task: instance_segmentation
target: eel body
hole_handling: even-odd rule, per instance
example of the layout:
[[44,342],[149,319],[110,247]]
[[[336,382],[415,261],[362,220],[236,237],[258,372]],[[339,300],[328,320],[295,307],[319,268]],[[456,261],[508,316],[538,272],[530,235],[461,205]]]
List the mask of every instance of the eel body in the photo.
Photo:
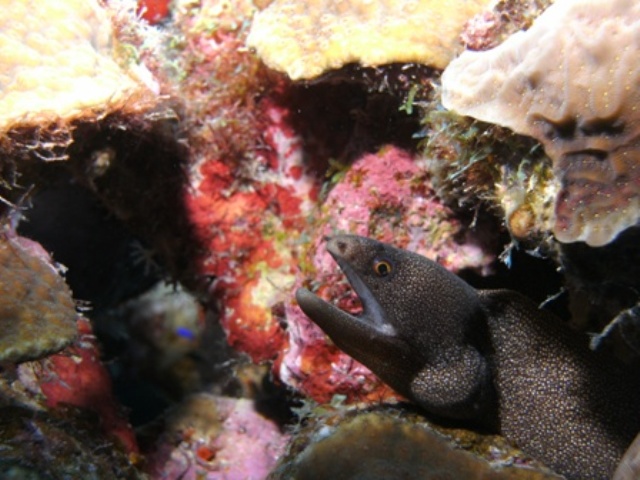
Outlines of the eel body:
[[368,367],[387,384],[432,414],[497,430],[525,451],[571,479],[609,479],[628,445],[640,430],[640,379],[637,373],[602,354],[589,350],[587,339],[582,339],[563,325],[561,320],[539,309],[523,295],[507,290],[478,291],[436,263],[422,256],[367,238],[350,235],[338,235],[328,239],[327,248],[339,265],[362,302],[363,312],[356,317],[324,301],[305,288],[295,293],[299,306],[342,350]]

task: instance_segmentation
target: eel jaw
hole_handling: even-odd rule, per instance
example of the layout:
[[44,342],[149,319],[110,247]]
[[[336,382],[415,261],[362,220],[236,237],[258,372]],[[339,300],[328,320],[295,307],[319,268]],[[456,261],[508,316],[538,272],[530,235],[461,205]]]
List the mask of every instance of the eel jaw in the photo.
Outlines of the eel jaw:
[[341,257],[330,248],[327,248],[347,277],[350,284],[358,296],[363,306],[363,312],[359,315],[353,315],[340,309],[334,305],[323,300],[305,288],[298,289],[296,293],[296,299],[303,312],[337,343],[334,334],[343,337],[350,335],[361,338],[386,337],[396,337],[396,330],[386,319],[385,312],[369,288],[347,261]]
[[394,328],[386,319],[385,311],[384,310],[370,289],[358,275],[348,262],[335,254],[330,249],[329,251],[345,274],[351,286],[360,300],[363,308],[363,312],[357,316],[342,312],[347,315],[354,321],[365,323],[386,336],[395,336],[396,332]]

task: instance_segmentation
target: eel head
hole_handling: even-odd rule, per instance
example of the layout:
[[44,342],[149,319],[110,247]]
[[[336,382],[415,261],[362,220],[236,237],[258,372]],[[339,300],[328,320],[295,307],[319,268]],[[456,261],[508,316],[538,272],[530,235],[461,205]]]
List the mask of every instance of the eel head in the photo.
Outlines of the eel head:
[[437,414],[455,418],[474,417],[490,391],[487,364],[475,343],[482,337],[475,331],[482,322],[482,309],[476,290],[436,263],[421,256],[371,239],[352,235],[337,235],[327,239],[327,249],[345,274],[361,301],[364,310],[358,315],[352,315],[321,299],[307,289],[301,288],[296,293],[297,302],[306,315],[322,329],[340,349],[368,367],[395,390]]

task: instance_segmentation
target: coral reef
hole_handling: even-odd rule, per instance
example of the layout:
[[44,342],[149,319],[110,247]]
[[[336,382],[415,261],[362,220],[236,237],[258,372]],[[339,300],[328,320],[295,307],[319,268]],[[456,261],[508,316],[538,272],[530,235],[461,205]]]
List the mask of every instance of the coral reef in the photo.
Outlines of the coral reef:
[[529,135],[539,140],[552,160],[558,188],[555,204],[553,231],[557,239],[563,242],[583,241],[592,246],[606,245],[619,233],[638,221],[640,201],[638,185],[637,133],[638,115],[636,105],[640,71],[636,67],[640,46],[638,42],[638,3],[629,0],[605,1],[570,0],[555,3],[539,17],[528,31],[515,34],[495,49],[485,52],[465,52],[446,69],[443,75],[443,104],[456,112],[508,127],[518,133]]
[[[254,10],[250,2],[236,3],[233,9],[225,9],[222,2],[205,2],[199,9],[178,10],[185,38],[182,69],[191,72],[182,84],[191,149],[188,183],[190,187],[185,196],[188,217],[203,248],[195,258],[199,276],[214,279],[209,287],[210,297],[221,304],[221,321],[232,347],[249,354],[255,362],[274,358],[283,346],[284,334],[271,312],[271,307],[284,299],[293,280],[293,250],[295,239],[306,224],[305,214],[317,189],[303,162],[301,142],[290,125],[289,111],[272,100],[278,83],[270,77],[257,58],[243,48],[248,26],[246,20]],[[205,28],[212,21],[218,26],[214,33]]]
[[170,13],[170,0],[140,0],[138,3],[138,11],[141,16],[151,24],[154,25],[166,20]]
[[[271,307],[285,298],[284,293],[293,282],[292,247],[304,223],[304,211],[309,208],[308,199],[313,193],[314,185],[304,181],[305,174],[298,142],[287,129],[280,112],[275,106],[270,112],[273,125],[265,126],[269,157],[256,160],[263,165],[260,175],[245,180],[246,189],[237,184],[240,175],[237,169],[227,164],[228,158],[207,158],[193,170],[201,179],[196,189],[187,199],[192,220],[197,227],[200,240],[208,248],[201,261],[201,274],[216,277],[210,289],[213,296],[222,302],[221,322],[228,333],[229,343],[238,350],[248,353],[256,362],[273,358],[281,348],[283,337],[280,327],[271,312]],[[246,163],[238,168],[246,168]]]
[[105,437],[95,430],[93,417],[83,417],[74,411],[56,413],[37,411],[15,406],[2,406],[0,410],[0,441],[3,447],[0,453],[0,476],[5,479],[50,480],[48,479],[73,478],[91,480],[141,480],[147,478],[135,468],[127,454],[105,442]]
[[382,479],[398,478],[416,480],[434,480],[442,478],[507,479],[538,480],[559,478],[507,444],[498,436],[484,436],[460,430],[436,428],[418,416],[390,409],[379,409],[367,412],[342,412],[326,408],[324,412],[314,412],[308,420],[308,424],[296,434],[288,452],[268,478],[272,480],[295,478],[300,480],[322,478],[349,479],[353,478]]
[[[148,295],[145,315],[125,317],[130,322],[119,340],[133,347],[143,345],[143,361],[160,360],[156,371],[181,376],[171,393],[178,399],[186,392],[207,387],[215,373],[205,375],[191,370],[218,355],[207,367],[214,371],[226,349],[217,347],[224,337],[213,338],[206,330],[214,321],[214,302],[219,299],[224,308],[222,318],[232,344],[260,359],[272,357],[280,328],[269,317],[271,296],[278,294],[285,298],[285,288],[272,280],[290,275],[292,257],[286,230],[304,219],[301,206],[315,186],[297,180],[304,176],[300,151],[283,115],[287,112],[268,101],[257,106],[258,96],[273,82],[258,59],[243,46],[253,7],[250,2],[207,2],[200,5],[181,1],[175,8],[176,21],[160,58],[145,58],[160,82],[148,77],[148,86],[132,78],[139,91],[115,90],[106,98],[74,104],[73,115],[48,109],[52,116],[32,117],[32,123],[14,125],[3,140],[2,187],[9,187],[11,195],[2,205],[15,209],[26,189],[15,180],[36,185],[35,191],[85,189],[107,207],[121,228],[122,222],[151,239],[128,262],[144,261],[150,268],[184,278],[208,300],[208,312],[190,296],[178,312],[159,309],[158,296]],[[63,414],[72,425],[88,415],[92,435],[100,438],[105,446],[121,446],[130,468],[138,456],[132,431],[119,412],[112,385],[86,320],[78,323],[70,295],[71,339],[78,339],[59,354],[3,370],[1,398],[52,415]],[[191,431],[182,424],[166,434],[179,436],[178,444],[167,444],[177,457],[165,463],[168,472],[180,467],[184,452],[199,466],[193,472],[218,472],[214,478],[248,478],[242,466],[252,469],[249,476],[263,478],[279,453],[284,438],[277,426],[252,410],[252,401],[224,399],[201,403],[201,408],[217,407],[211,419],[221,435],[201,443],[198,431]],[[105,19],[106,51],[98,32],[73,20],[74,1],[60,6],[69,21],[55,16],[52,27],[96,35],[95,44],[125,77],[148,73],[132,64],[122,68],[112,59],[111,41],[119,48],[118,54],[153,55],[136,41],[157,41],[140,28],[132,14],[134,2],[111,2],[91,13]],[[125,316],[131,312],[126,308],[108,310],[124,298],[106,296],[99,313]],[[64,236],[50,221],[52,209],[47,214],[30,216],[48,234]],[[157,91],[171,95],[174,112],[145,109],[157,105]],[[64,71],[49,74],[63,85],[83,80],[85,73],[81,68],[65,83]],[[24,269],[8,256],[10,272],[2,278],[9,285]],[[109,316],[98,317],[97,309],[89,312],[104,332],[121,325],[106,325]],[[117,377],[119,367],[137,368],[116,360],[108,366]],[[69,160],[65,162],[40,162],[38,157]],[[73,200],[63,214],[74,217]],[[58,229],[88,226],[80,221]],[[89,57],[99,70],[104,60]],[[112,478],[99,467],[95,467],[98,476]],[[145,331],[133,339],[127,336],[138,329]],[[42,342],[55,338],[53,334],[41,335]],[[79,454],[90,469],[93,461]],[[109,63],[101,69],[111,78]],[[85,46],[81,35],[76,42],[81,49]],[[225,386],[213,386],[210,391],[222,391]],[[88,259],[87,269],[99,266]],[[187,443],[190,434],[199,440]],[[288,247],[277,249],[276,241]],[[59,201],[61,196],[43,197]],[[38,356],[49,353],[40,348]]]
[[99,358],[100,353],[89,322],[85,317],[77,321],[77,335],[75,341],[60,352],[40,359],[15,365],[5,364],[0,376],[0,441],[4,446],[0,455],[0,477],[5,478],[58,478],[133,479],[142,478],[134,464],[139,460],[137,443],[132,429],[115,399],[109,374]]
[[76,335],[76,322],[77,316],[73,299],[69,288],[60,274],[63,267],[55,266],[48,254],[38,243],[18,236],[6,229],[0,233],[0,362],[14,362],[39,358],[60,350],[73,341]]
[[378,1],[350,0],[346,2],[333,0],[311,0],[305,1],[275,0],[264,10],[256,15],[247,41],[248,45],[255,48],[259,55],[268,66],[276,70],[285,72],[294,80],[314,78],[331,69],[335,69],[352,62],[357,62],[364,66],[374,66],[392,63],[422,63],[443,69],[455,54],[459,44],[458,37],[466,20],[493,3],[489,0],[468,0],[464,2],[429,0]]
[[35,191],[54,180],[47,172],[40,176],[31,171],[35,164],[51,163],[55,160],[81,159],[85,163],[82,168],[83,182],[92,183],[108,172],[114,160],[113,150],[106,148],[101,151],[96,143],[92,144],[92,151],[75,156],[96,132],[110,127],[121,133],[135,126],[140,133],[168,112],[166,106],[160,106],[159,86],[130,45],[120,42],[114,24],[126,9],[133,19],[135,2],[125,0],[110,2],[108,6],[104,2],[71,0],[63,2],[4,2],[0,42],[0,108],[2,112],[0,116],[0,213],[24,203],[28,192]]
[[496,47],[511,35],[520,30],[527,30],[535,18],[554,1],[551,0],[506,0],[497,2],[491,11],[484,11],[474,16],[466,22],[460,37],[466,48],[470,50],[485,50]]
[[[54,320],[37,324],[9,321],[0,338],[0,422],[14,438],[11,451],[0,452],[0,469],[7,464],[12,475],[93,477],[57,448],[70,452],[99,478],[139,478],[136,468],[152,478],[263,479],[283,453],[288,436],[279,429],[290,417],[291,397],[373,403],[398,398],[367,369],[340,352],[294,303],[293,290],[303,285],[354,313],[361,308],[322,246],[322,237],[340,231],[370,236],[428,255],[453,271],[479,278],[493,271],[500,233],[493,218],[488,228],[482,202],[499,200],[506,213],[508,227],[514,239],[547,238],[551,220],[547,203],[558,193],[552,178],[559,170],[532,142],[500,128],[458,117],[437,107],[437,68],[443,68],[463,45],[480,50],[494,46],[514,29],[526,27],[545,1],[506,0],[487,12],[493,2],[409,1],[292,2],[263,0],[93,1],[66,0],[58,3],[4,2],[5,19],[0,20],[0,213],[25,219],[20,234],[54,238],[57,242],[39,242],[58,260],[71,250],[67,279],[77,299],[90,301],[92,327],[75,313],[71,294],[50,259],[33,244],[8,233],[0,238],[0,313],[19,285],[32,284],[30,298],[15,307],[32,316],[43,286],[53,284],[61,297],[37,306]],[[437,441],[413,420],[363,417],[345,437],[389,434],[393,451],[406,447],[415,457],[424,455],[411,439]],[[297,449],[305,434],[298,436],[277,475],[296,472],[317,454]],[[528,462],[494,440],[482,456],[498,465]],[[426,117],[428,155],[416,155],[419,116]],[[118,403],[132,407],[129,419],[140,428],[139,442],[148,462],[141,461],[136,441]],[[333,436],[338,420],[323,415],[313,437]],[[13,334],[37,333],[36,346],[27,348]],[[49,455],[62,460],[47,470],[39,460]],[[464,472],[468,454],[453,459]],[[433,446],[449,459],[450,447]],[[19,429],[11,414],[33,430]],[[365,454],[349,449],[352,459]]]
[[64,124],[76,119],[95,120],[100,116],[115,111],[138,113],[151,107],[156,101],[152,89],[156,88],[143,68],[132,63],[123,67],[113,53],[113,31],[108,13],[97,1],[73,0],[66,1],[18,2],[8,0],[2,2],[3,15],[0,21],[0,113],[0,134],[5,135],[12,129],[35,128],[46,130],[47,125],[60,129]]
[[[488,251],[492,238],[474,237],[473,231],[466,229],[448,208],[437,199],[429,184],[427,170],[413,159],[411,155],[394,147],[385,147],[376,154],[367,154],[356,160],[347,171],[336,175],[336,183],[321,208],[322,212],[317,221],[318,226],[311,236],[311,246],[308,261],[303,261],[297,286],[313,277],[310,287],[316,291],[318,284],[324,287],[317,293],[325,299],[331,299],[350,311],[356,311],[359,307],[357,300],[344,281],[335,264],[323,246],[325,236],[338,232],[347,232],[370,236],[398,244],[428,256],[455,272],[465,268],[486,272],[494,258]],[[278,375],[283,381],[319,401],[328,401],[334,394],[345,394],[352,400],[377,401],[394,395],[370,371],[328,343],[325,335],[292,302],[286,302],[283,321],[288,325],[289,347],[276,364]]]
[[[432,107],[423,120],[423,153],[429,164],[432,182],[440,198],[455,209],[474,209],[485,208],[504,218],[505,224],[514,240],[528,248],[540,248],[545,250],[552,218],[549,208],[555,197],[556,191],[551,162],[534,140],[513,133],[507,129],[477,121]],[[437,94],[431,103],[438,103]]]
[[165,419],[166,428],[153,453],[149,456],[147,470],[152,478],[163,479],[181,478],[187,480],[203,479],[210,480],[241,480],[249,478],[265,478],[283,451],[288,436],[280,432],[276,425],[255,410],[252,401],[245,399],[235,399],[215,396],[203,393],[188,398]]
[[[100,360],[100,352],[89,321],[82,317],[78,322],[78,336],[75,342],[61,352],[39,360],[20,364],[16,369],[19,382],[27,397],[35,397],[40,408],[45,408],[51,411],[63,410],[72,406],[87,412],[91,412],[100,418],[99,428],[108,439],[117,443],[119,447],[129,453],[135,453],[138,449],[132,430],[119,407],[113,394],[111,379],[105,367]],[[20,403],[31,403],[19,396]]]

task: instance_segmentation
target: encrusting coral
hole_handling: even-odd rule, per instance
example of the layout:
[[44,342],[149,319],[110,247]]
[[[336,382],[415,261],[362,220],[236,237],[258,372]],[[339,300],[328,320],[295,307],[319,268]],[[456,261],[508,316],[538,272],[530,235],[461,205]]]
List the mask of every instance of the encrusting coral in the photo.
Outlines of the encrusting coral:
[[219,302],[221,323],[232,348],[247,353],[256,363],[274,358],[282,348],[285,335],[270,308],[284,300],[294,280],[294,256],[295,240],[307,225],[305,216],[318,189],[304,162],[302,142],[291,125],[291,112],[274,98],[281,76],[274,80],[263,64],[244,46],[250,18],[255,8],[249,0],[232,2],[208,0],[195,7],[189,1],[178,4],[177,14],[183,37],[178,65],[187,74],[181,83],[179,93],[184,104],[185,126],[188,130],[190,154],[188,173],[189,188],[185,189],[184,200],[188,218],[203,249],[192,257],[201,276],[214,279],[208,293],[211,303]]
[[528,31],[516,33],[499,46],[486,52],[465,52],[448,66],[442,77],[444,106],[461,114],[510,128],[516,132],[534,137],[542,143],[551,159],[559,190],[555,202],[554,235],[562,242],[583,241],[592,246],[601,246],[611,241],[622,231],[636,223],[640,217],[640,171],[638,159],[640,114],[638,109],[640,74],[638,63],[640,51],[640,4],[631,0],[566,0],[555,3],[542,14]]
[[49,256],[39,244],[6,231],[0,233],[0,362],[13,362],[38,358],[62,349],[76,337],[76,314],[74,301],[69,288],[52,262]]
[[438,0],[390,0],[378,1],[356,0],[345,1],[331,0],[309,1],[275,0],[268,8],[256,15],[248,39],[248,45],[254,47],[264,62],[273,69],[286,72],[293,80],[314,78],[328,70],[338,68],[350,62],[357,62],[364,66],[375,66],[392,63],[422,63],[438,68],[444,68],[455,54],[460,43],[458,37],[466,20],[493,4],[493,0],[442,1]]
[[12,403],[63,414],[65,409],[76,408],[80,411],[98,416],[101,420],[98,430],[102,433],[104,439],[114,442],[119,448],[130,454],[137,454],[138,448],[134,433],[114,395],[111,378],[107,369],[100,359],[100,351],[89,320],[81,316],[77,323],[77,339],[60,352],[37,360],[22,363],[16,368],[17,381],[12,381],[9,368],[0,379],[0,399],[5,400],[12,397]]
[[87,480],[143,480],[149,478],[137,470],[126,453],[105,440],[101,431],[95,431],[91,416],[82,417],[72,408],[57,412],[39,410],[35,411],[20,406],[12,405],[0,407],[0,441],[3,447],[0,453],[0,477],[6,479],[23,479],[36,480],[68,478],[81,478]]

